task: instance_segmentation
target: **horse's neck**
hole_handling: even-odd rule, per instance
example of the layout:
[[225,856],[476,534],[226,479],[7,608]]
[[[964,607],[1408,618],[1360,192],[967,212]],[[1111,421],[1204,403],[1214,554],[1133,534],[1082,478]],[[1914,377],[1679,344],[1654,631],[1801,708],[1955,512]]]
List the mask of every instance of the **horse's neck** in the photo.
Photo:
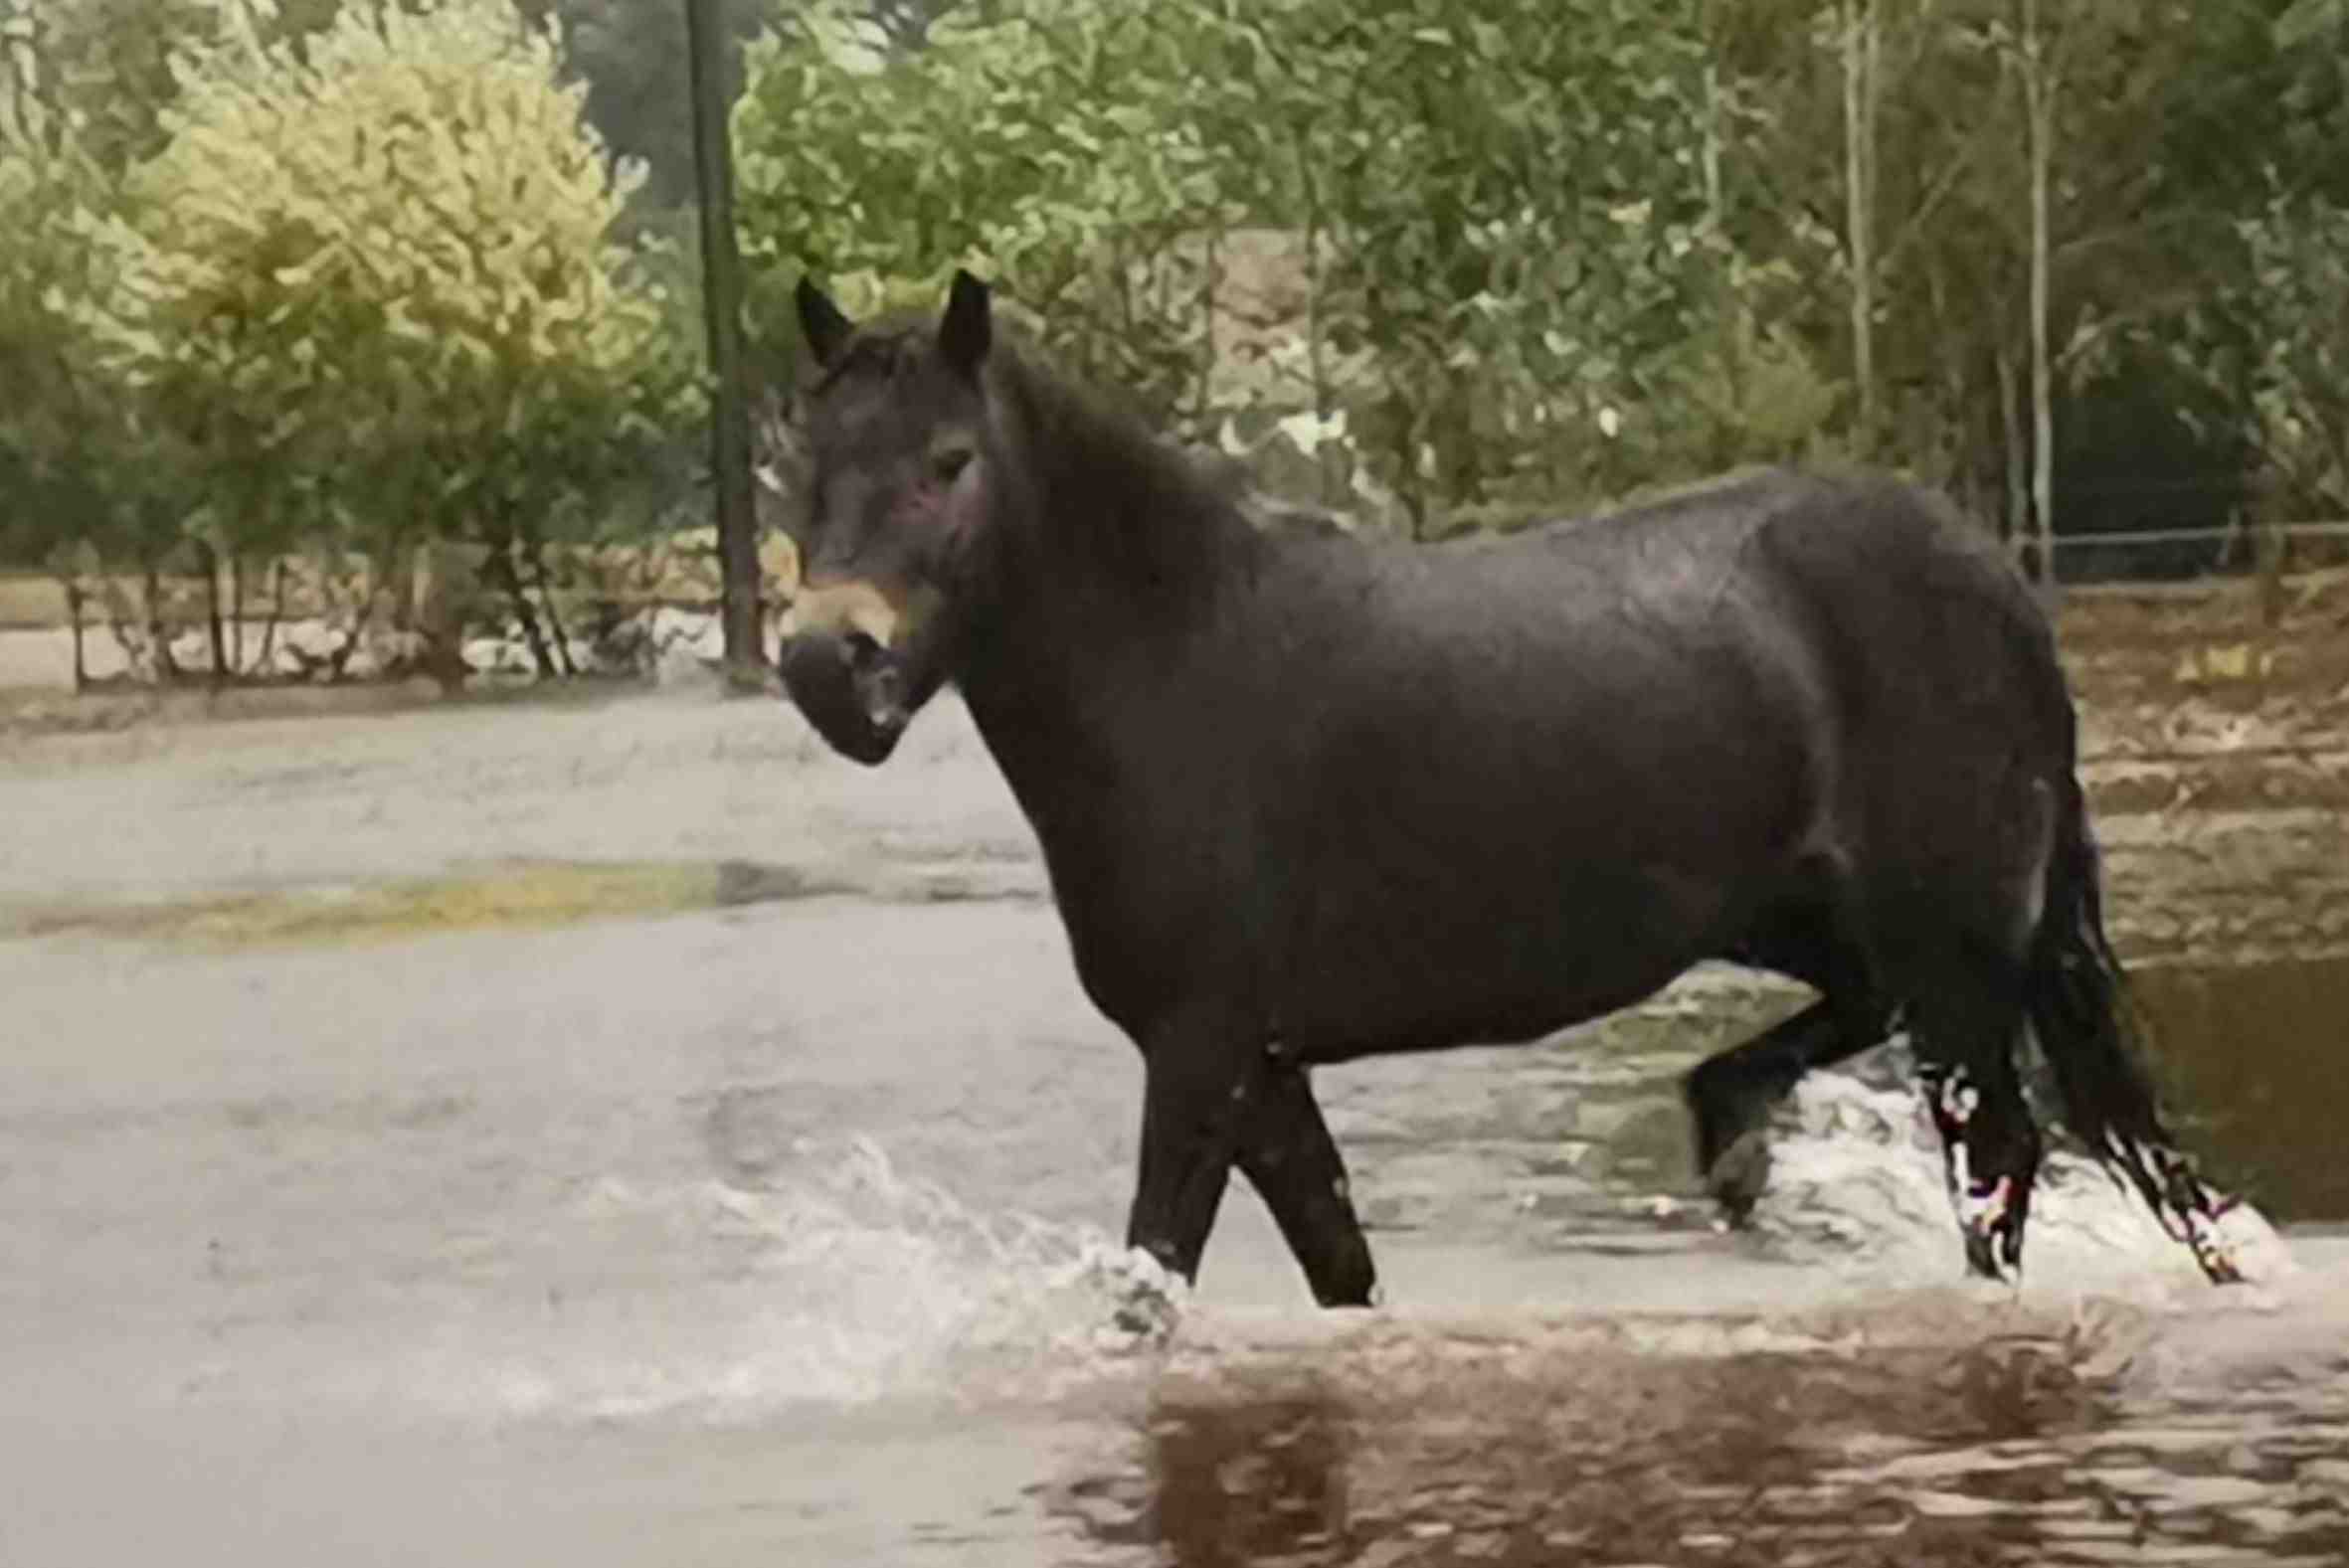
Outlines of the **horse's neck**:
[[[1001,559],[975,624],[958,681],[991,751],[1031,818],[1083,814],[1089,792],[1114,786],[1123,760],[1151,730],[1180,718],[1161,708],[1181,702],[1201,645],[1247,569],[1253,536],[1246,523],[1203,491],[1167,493],[1179,476],[1161,471],[1128,475],[1098,470],[1058,475],[1037,498],[1040,515]],[[1190,537],[1152,535],[1155,528],[1201,530]]]
[[1112,770],[1123,726],[1149,721],[1139,710],[1151,684],[1140,677],[1150,671],[1168,671],[1184,656],[1176,628],[1166,618],[1137,613],[1128,606],[1123,585],[1097,582],[1073,562],[1025,562],[989,601],[973,628],[957,681],[985,738],[1019,797],[1031,810],[1045,792],[1060,794]]
[[1003,638],[989,635],[966,662],[957,682],[990,754],[1051,859],[1083,833],[1086,823],[1103,819],[1118,777],[1119,735],[1107,712],[1111,689],[1097,674],[1037,649],[1024,633]]

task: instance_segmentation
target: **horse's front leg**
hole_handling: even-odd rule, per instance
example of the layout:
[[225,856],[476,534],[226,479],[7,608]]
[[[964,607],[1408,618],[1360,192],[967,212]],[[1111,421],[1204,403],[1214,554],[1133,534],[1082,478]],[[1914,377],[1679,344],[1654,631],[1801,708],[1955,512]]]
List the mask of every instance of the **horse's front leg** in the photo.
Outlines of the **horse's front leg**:
[[1200,1259],[1235,1158],[1248,1089],[1249,1063],[1227,1034],[1195,1028],[1172,1027],[1153,1030],[1144,1040],[1145,1088],[1137,1185],[1129,1220],[1127,1246],[1149,1253],[1169,1272],[1195,1284]]
[[1367,1247],[1353,1208],[1344,1166],[1319,1111],[1304,1068],[1244,1036],[1170,1031],[1154,1034],[1146,1050],[1146,1087],[1139,1179],[1128,1231],[1128,1245],[1148,1252],[1167,1270],[1193,1283],[1232,1165],[1239,1163],[1263,1199],[1304,1271],[1317,1300],[1325,1306],[1368,1306],[1376,1285]]

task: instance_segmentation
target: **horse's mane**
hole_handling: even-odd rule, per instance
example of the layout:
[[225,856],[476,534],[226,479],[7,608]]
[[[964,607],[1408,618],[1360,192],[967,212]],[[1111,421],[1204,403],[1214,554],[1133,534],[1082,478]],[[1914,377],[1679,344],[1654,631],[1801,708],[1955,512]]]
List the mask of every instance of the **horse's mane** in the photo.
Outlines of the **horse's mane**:
[[1170,607],[1211,589],[1233,557],[1254,535],[1232,486],[1209,474],[1193,454],[1163,438],[1120,403],[1059,372],[1031,345],[999,332],[987,363],[991,394],[1012,417],[1039,492],[1039,520],[1047,549],[1078,554],[1114,582]]

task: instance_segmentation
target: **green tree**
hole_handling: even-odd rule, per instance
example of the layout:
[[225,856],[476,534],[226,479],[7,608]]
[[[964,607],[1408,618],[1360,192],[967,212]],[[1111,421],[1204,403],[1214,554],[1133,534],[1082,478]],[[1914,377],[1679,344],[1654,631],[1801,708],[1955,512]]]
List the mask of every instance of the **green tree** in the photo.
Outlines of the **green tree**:
[[[0,225],[11,238],[0,252],[0,382],[11,390],[0,406],[0,562],[45,567],[58,575],[75,610],[77,681],[82,678],[81,609],[101,561],[133,561],[153,571],[176,535],[173,496],[154,464],[139,401],[98,362],[88,325],[112,286],[106,250],[96,242],[102,219],[119,204],[120,119],[92,118],[89,103],[95,93],[80,47],[58,47],[51,32],[61,13],[14,8],[0,14]],[[110,616],[134,658],[169,662],[156,597],[150,590],[143,608],[119,606]]]
[[[1253,410],[1259,430],[1299,413],[1352,434],[1382,484],[1405,495],[1417,528],[1538,494],[1577,496],[1613,485],[1628,452],[1680,438],[1639,415],[1696,333],[1713,331],[1707,271],[1716,261],[1696,152],[1705,132],[1703,36],[1694,2],[1632,15],[1597,0],[1371,1],[1161,7],[1130,0],[1007,0],[945,17],[908,56],[855,4],[813,6],[758,53],[740,119],[748,240],[770,295],[804,264],[828,272],[853,296],[921,286],[967,259],[996,271],[1080,372],[1124,386],[1196,436]],[[1290,322],[1229,320],[1225,241],[1244,233],[1294,238],[1274,266],[1304,273]],[[1299,354],[1269,351],[1276,326],[1303,344]],[[1238,357],[1257,360],[1254,377],[1224,373]]]
[[[815,7],[758,55],[741,115],[753,255],[769,294],[809,264],[862,298],[923,298],[958,261],[993,267],[1078,369],[1134,389],[1181,430],[1256,455],[1310,445],[1303,483],[1398,494],[1416,530],[1495,522],[1755,458],[1859,456],[1912,470],[2021,534],[2053,523],[2071,463],[2149,374],[2176,378],[2169,397],[2252,430],[2253,371],[2277,340],[2271,316],[2249,303],[2273,192],[2349,201],[2349,172],[2326,120],[2341,100],[2332,0],[1691,0],[1634,8],[1592,0],[1210,0],[1177,9],[1116,0],[992,0],[941,21],[918,52],[847,2]],[[2214,432],[2206,456],[2222,489],[2237,462],[2234,435]]]
[[[1835,372],[1862,384],[1861,322],[1870,333],[1878,416],[1851,409],[1861,447],[1957,489],[1978,510],[2020,530],[2052,508],[2060,412],[2164,338],[2245,264],[2234,227],[2269,160],[2314,167],[2305,154],[2288,154],[2265,0],[2146,4],[2124,0],[2027,7],[2018,0],[1720,0],[1714,25],[1729,103],[1725,216],[1741,254],[1786,263],[1816,286],[1779,291],[1774,312]],[[1874,46],[1860,51],[1874,107],[1861,115],[1870,246],[1863,261],[1851,207],[1853,21],[1872,25]],[[2040,390],[2033,386],[2035,320],[2041,322]]]
[[[637,206],[658,212],[691,204],[695,192],[685,21],[682,0],[556,0],[551,6],[536,0],[537,9],[560,18],[567,41],[566,59],[569,72],[587,86],[586,115],[609,147],[645,167],[645,180],[636,197]],[[740,92],[742,47],[778,14],[777,0],[734,0],[721,7],[729,40],[724,95],[730,101]]]
[[1137,0],[1024,0],[953,13],[930,27],[925,48],[905,53],[864,6],[838,0],[810,6],[754,51],[752,84],[737,113],[743,223],[761,319],[783,322],[780,293],[804,265],[831,274],[854,305],[938,279],[967,259],[1009,280],[1050,341],[1098,378],[1133,388],[1156,413],[1174,413],[1197,382],[1195,330],[1169,319],[1178,273],[1191,260],[1182,247],[1210,203],[1198,130],[1170,111],[1191,32],[1185,13]]
[[690,407],[690,359],[638,255],[614,240],[635,172],[615,167],[580,118],[580,88],[562,87],[559,34],[527,23],[506,0],[349,1],[330,25],[298,42],[271,34],[266,7],[240,12],[218,38],[183,44],[170,61],[182,93],[161,117],[169,141],[129,174],[127,214],[104,231],[119,286],[91,325],[112,372],[139,388],[205,503],[189,525],[200,549],[232,558],[280,550],[297,536],[355,548],[396,584],[421,543],[462,540],[481,551],[551,675],[566,658],[560,638],[543,637],[527,594],[551,536],[584,526],[600,489],[675,439]]

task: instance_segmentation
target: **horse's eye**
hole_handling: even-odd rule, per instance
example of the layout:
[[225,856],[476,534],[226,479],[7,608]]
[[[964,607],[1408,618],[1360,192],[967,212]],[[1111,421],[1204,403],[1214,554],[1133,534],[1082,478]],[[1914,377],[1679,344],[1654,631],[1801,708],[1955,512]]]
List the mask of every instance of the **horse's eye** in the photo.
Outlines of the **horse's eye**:
[[931,456],[931,466],[935,477],[942,483],[952,483],[968,465],[975,455],[974,449],[968,445],[957,444],[939,447]]

